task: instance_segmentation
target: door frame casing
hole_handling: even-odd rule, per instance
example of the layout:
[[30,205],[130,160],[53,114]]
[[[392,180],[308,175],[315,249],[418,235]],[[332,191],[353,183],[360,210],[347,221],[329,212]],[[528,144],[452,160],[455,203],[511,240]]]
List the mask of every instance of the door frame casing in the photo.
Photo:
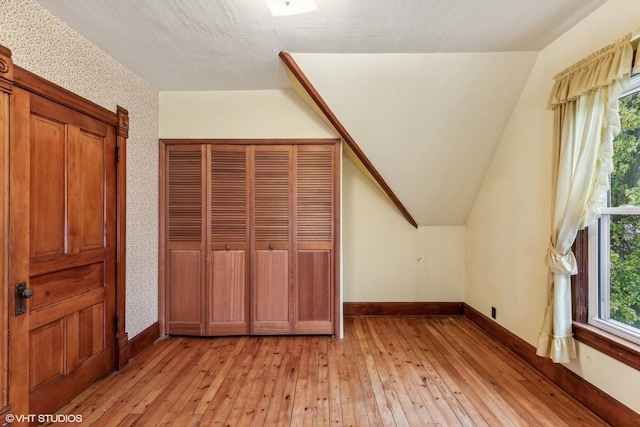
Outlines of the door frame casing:
[[9,283],[9,256],[10,252],[9,231],[9,147],[10,136],[9,129],[10,100],[13,89],[13,64],[10,50],[0,45],[0,289],[5,289],[0,294],[0,306],[7,307],[7,311],[0,318],[0,420],[5,420],[5,416],[10,412],[8,383],[9,379],[8,352],[8,332],[9,318],[8,313]]
[[[98,105],[13,64],[10,50],[0,45],[0,96],[8,96],[10,108],[6,111],[0,111],[0,153],[6,161],[0,160],[0,199],[10,202],[11,180],[24,179],[24,172],[3,154],[20,152],[19,147],[11,146],[21,130],[9,125],[14,114],[25,114],[25,107],[14,102],[16,91],[25,91],[38,95],[114,127],[116,131],[116,144],[119,160],[116,164],[116,186],[108,191],[115,191],[116,207],[116,273],[115,312],[117,327],[115,339],[115,369],[121,369],[129,362],[129,344],[125,321],[126,310],[126,145],[128,136],[129,122],[127,110],[118,106],[116,112],[112,112]],[[24,239],[25,230],[12,230],[12,217],[8,214],[12,209],[24,210],[24,207],[6,205],[0,212],[0,237],[7,232],[11,236],[0,249],[0,264],[2,271],[0,282],[5,290],[0,297],[0,303],[7,308],[7,317],[0,319],[0,367],[0,391],[0,416],[7,413],[29,414],[28,399],[24,399],[27,383],[23,378],[24,366],[16,361],[28,360],[28,354],[22,354],[26,346],[10,346],[11,339],[19,339],[20,332],[27,330],[22,317],[14,315],[13,287],[17,282],[28,281],[28,239]],[[9,337],[9,331],[18,336]],[[5,104],[0,101],[0,109]]]

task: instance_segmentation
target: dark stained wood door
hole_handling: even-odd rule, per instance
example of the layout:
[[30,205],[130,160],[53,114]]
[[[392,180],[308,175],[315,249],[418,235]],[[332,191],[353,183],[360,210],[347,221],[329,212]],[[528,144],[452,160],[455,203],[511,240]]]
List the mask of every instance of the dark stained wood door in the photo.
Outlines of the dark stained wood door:
[[[116,199],[116,131],[115,127],[16,87],[13,94],[11,121],[12,136],[10,157],[11,277],[21,281],[34,293],[27,299],[11,291],[12,307],[10,330],[10,363],[12,411],[17,414],[40,414],[53,413],[94,382],[115,369]],[[25,304],[26,312],[20,315],[15,312],[20,304]]]

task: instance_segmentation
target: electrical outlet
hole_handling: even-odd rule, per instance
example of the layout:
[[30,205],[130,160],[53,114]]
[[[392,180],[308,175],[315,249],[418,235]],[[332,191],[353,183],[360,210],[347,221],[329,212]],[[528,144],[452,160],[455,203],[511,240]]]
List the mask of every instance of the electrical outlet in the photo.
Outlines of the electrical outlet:
[[495,307],[491,307],[491,317],[494,319],[496,319],[497,313],[497,311]]

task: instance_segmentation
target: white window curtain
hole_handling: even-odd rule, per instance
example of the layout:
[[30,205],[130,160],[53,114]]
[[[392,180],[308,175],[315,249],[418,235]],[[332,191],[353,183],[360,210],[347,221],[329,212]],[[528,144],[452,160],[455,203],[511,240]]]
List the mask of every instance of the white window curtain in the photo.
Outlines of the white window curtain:
[[618,97],[627,85],[632,64],[633,52],[629,35],[593,54],[556,76],[548,107],[554,110],[554,145],[556,156],[554,168],[554,196],[552,231],[547,259],[550,274],[549,287],[549,303],[538,342],[537,355],[550,358],[557,363],[568,363],[571,358],[575,358],[575,344],[572,333],[571,276],[577,273],[576,259],[571,249],[578,231],[589,225],[599,217],[601,208],[605,206],[609,182],[609,175],[612,170],[613,139],[620,131],[620,122],[618,110]]

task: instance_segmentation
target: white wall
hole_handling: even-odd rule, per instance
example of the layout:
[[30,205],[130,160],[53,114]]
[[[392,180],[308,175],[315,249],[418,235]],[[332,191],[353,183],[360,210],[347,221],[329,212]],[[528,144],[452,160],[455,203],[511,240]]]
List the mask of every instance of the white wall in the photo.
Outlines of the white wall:
[[158,221],[158,151],[157,146],[158,124],[158,92],[143,80],[102,51],[32,0],[0,0],[0,43],[12,50],[14,63],[94,102],[112,111],[119,105],[129,110],[130,128],[127,155],[127,266],[126,325],[130,338],[157,321]]
[[326,126],[296,94],[293,90],[267,90],[263,91],[174,92],[160,92],[160,138],[212,138],[246,139],[256,138],[260,139],[271,138],[336,138],[336,134]]
[[349,302],[376,302],[445,301],[458,302],[464,300],[464,260],[465,226],[420,227],[416,229],[407,221],[388,198],[346,157],[343,161],[343,239],[344,301]]
[[418,227],[418,274],[417,301],[464,302],[465,262],[465,246],[466,230],[465,226],[436,226],[432,227]]
[[[344,301],[352,302],[375,301],[462,301],[464,281],[464,227],[423,227],[416,229],[410,225],[388,199],[351,161],[344,157],[342,175],[342,203],[343,289]],[[160,97],[160,138],[335,138],[336,134],[291,90],[268,91],[188,92],[161,92]]]
[[382,302],[415,301],[417,297],[417,231],[402,215],[388,198],[349,160],[344,157],[343,164],[342,188],[343,208],[342,217],[344,289],[344,301],[349,302]]
[[[545,109],[554,75],[586,56],[637,28],[640,18],[640,3],[636,0],[611,0],[541,52],[502,138],[467,221],[465,302],[487,315],[492,305],[497,308],[497,322],[533,345],[536,344],[547,302],[547,272],[545,257],[550,235],[552,138],[552,113]],[[576,373],[633,409],[640,412],[640,372],[579,343],[577,359],[567,366]]]

